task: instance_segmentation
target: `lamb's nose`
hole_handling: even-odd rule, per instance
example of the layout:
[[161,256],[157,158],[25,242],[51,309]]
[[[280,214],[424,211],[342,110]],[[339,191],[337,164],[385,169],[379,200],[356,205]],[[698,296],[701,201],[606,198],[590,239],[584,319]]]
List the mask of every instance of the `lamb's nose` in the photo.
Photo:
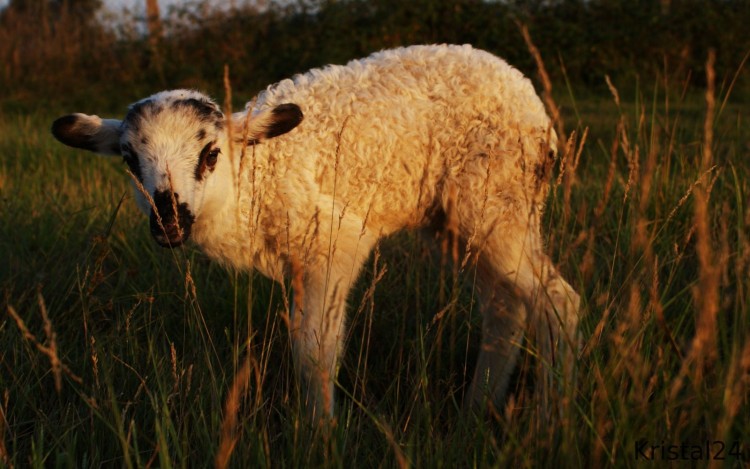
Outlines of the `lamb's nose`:
[[153,196],[155,209],[152,208],[150,219],[150,231],[155,240],[160,246],[173,248],[181,245],[189,239],[190,233],[194,218],[186,203],[179,201],[179,194],[168,191],[156,191]]

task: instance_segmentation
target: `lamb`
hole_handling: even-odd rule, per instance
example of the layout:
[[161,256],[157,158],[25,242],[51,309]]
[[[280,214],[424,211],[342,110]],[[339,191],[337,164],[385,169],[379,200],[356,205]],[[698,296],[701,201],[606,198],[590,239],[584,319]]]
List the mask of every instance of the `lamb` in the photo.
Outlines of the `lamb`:
[[559,274],[545,253],[539,227],[558,139],[530,81],[501,59],[470,46],[432,45],[385,50],[346,65],[315,69],[270,86],[249,102],[245,110],[226,117],[216,103],[200,92],[180,89],[160,92],[131,105],[123,121],[76,113],[55,120],[51,133],[64,144],[106,155],[121,155],[135,179],[137,204],[150,218],[150,230],[158,245],[173,248],[190,239],[209,257],[235,270],[256,269],[275,281],[297,278],[291,324],[295,364],[311,417],[333,416],[334,382],[345,336],[345,312],[348,293],[377,241],[403,228],[445,233],[461,244],[461,257],[475,265],[482,318],[482,342],[473,380],[468,392],[468,404],[481,408],[487,401],[502,404],[528,320],[545,320],[549,342],[546,353],[562,350],[569,370],[578,319],[579,296]]

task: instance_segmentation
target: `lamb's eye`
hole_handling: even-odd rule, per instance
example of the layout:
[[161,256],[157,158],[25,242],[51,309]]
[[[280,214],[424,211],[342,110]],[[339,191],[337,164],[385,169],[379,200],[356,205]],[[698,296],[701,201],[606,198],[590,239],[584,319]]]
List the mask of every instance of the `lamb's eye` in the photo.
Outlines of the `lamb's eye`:
[[217,162],[218,156],[221,152],[219,148],[212,148],[215,142],[211,142],[204,146],[200,153],[197,165],[195,171],[195,176],[198,181],[202,180],[206,171],[212,172],[214,169]]
[[220,148],[215,148],[208,152],[207,156],[206,157],[206,165],[210,168],[214,167],[217,161],[218,157],[218,156],[221,152]]

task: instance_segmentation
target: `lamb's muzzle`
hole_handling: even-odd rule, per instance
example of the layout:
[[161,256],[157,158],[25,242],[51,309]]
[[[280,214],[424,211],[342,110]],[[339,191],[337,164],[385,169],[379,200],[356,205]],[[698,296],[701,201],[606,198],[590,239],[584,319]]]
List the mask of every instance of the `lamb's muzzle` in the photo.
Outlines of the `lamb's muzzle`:
[[154,206],[151,211],[150,216],[150,231],[156,242],[162,247],[171,248],[177,247],[181,245],[189,239],[192,225],[194,221],[194,217],[186,203],[179,203],[179,194],[167,190],[165,191],[156,191],[153,196]]

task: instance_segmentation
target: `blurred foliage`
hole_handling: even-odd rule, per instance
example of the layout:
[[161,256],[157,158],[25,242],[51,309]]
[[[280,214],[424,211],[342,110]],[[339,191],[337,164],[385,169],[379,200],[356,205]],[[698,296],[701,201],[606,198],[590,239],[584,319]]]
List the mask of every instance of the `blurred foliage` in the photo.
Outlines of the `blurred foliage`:
[[[145,38],[145,17],[123,16],[113,26],[94,13],[102,6],[100,0],[14,0],[0,14],[0,83],[2,107],[32,108],[42,100],[50,106],[93,103],[99,106],[117,106],[163,88],[197,87],[221,97],[223,67],[228,64],[235,94],[244,100],[267,85],[298,72],[329,63],[341,63],[384,48],[420,43],[469,43],[499,55],[526,73],[534,73],[535,66],[519,32],[518,22],[527,24],[554,80],[568,78],[573,85],[596,91],[605,90],[605,73],[620,83],[687,80],[700,86],[708,48],[716,48],[719,79],[730,82],[750,48],[746,25],[750,23],[750,2],[743,0],[520,0],[499,1],[457,0],[296,0],[265,4],[246,3],[234,8],[215,8],[201,2],[172,8],[164,21],[163,37]],[[746,72],[737,83],[744,95],[750,87]]]

